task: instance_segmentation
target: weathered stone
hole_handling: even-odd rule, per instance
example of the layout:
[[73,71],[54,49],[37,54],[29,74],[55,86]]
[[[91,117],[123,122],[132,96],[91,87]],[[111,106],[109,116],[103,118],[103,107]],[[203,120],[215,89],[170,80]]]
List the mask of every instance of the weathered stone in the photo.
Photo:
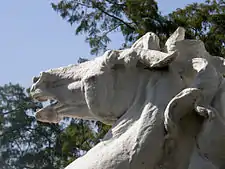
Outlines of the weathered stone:
[[113,125],[102,141],[90,150],[83,156],[71,163],[66,169],[185,169],[210,169],[223,168],[225,164],[225,129],[224,117],[225,85],[223,75],[225,71],[225,59],[209,55],[205,48],[203,42],[196,40],[184,40],[185,29],[179,27],[167,41],[163,50],[159,49],[159,38],[153,33],[148,33],[135,42],[130,49],[108,51],[102,56],[78,65],[72,65],[42,72],[40,76],[35,78],[31,90],[32,97],[42,102],[50,98],[59,102],[40,110],[36,113],[36,119],[45,122],[57,123],[64,117],[98,120],[104,123]]

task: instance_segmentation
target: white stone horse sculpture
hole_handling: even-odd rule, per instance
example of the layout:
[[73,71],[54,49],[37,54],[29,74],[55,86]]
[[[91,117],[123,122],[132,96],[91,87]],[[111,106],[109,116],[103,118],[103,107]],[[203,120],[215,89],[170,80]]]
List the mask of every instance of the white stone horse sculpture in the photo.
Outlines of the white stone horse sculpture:
[[[206,148],[205,139],[209,139],[210,133],[209,128],[213,128],[216,124],[212,122],[221,118],[224,109],[220,102],[224,97],[219,91],[224,91],[222,74],[225,69],[222,58],[216,57],[211,57],[206,51],[202,42],[198,40],[184,40],[184,28],[178,28],[166,42],[164,49],[160,49],[159,44],[159,38],[153,33],[148,33],[135,42],[133,46],[129,49],[108,51],[102,56],[78,65],[72,65],[65,67],[49,70],[41,73],[39,77],[34,78],[31,90],[32,97],[40,101],[45,101],[49,99],[57,100],[58,104],[50,105],[40,110],[35,114],[38,121],[58,123],[63,117],[69,117],[85,119],[98,120],[112,126],[102,141],[90,150],[83,156],[71,163],[66,169],[182,169],[192,168],[198,165],[204,164],[209,166],[205,160],[195,163],[202,157],[198,154],[205,153],[209,153],[212,157],[208,156],[213,163],[219,167],[223,166],[223,162],[217,158],[219,149],[213,152]],[[219,120],[221,125],[223,128],[222,120]],[[219,136],[217,131],[215,137]],[[195,145],[199,143],[199,148]],[[211,167],[215,167],[210,163]]]

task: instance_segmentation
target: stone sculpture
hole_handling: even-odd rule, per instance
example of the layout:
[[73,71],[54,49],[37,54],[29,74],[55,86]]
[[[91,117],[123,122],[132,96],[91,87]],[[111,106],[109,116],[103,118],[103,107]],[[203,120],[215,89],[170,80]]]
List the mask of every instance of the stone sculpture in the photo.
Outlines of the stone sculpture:
[[43,108],[36,113],[36,119],[44,122],[57,123],[65,117],[69,117],[96,120],[113,125],[102,141],[90,150],[83,156],[71,163],[66,169],[182,169],[203,169],[225,168],[225,151],[223,143],[225,134],[223,130],[225,126],[224,119],[225,106],[223,106],[225,86],[223,77],[225,60],[219,57],[212,56],[206,51],[203,43],[199,40],[184,40],[185,30],[179,27],[167,41],[163,50],[159,45],[159,38],[153,33],[148,33],[138,40],[129,49],[107,51],[104,55],[78,65],[72,65],[42,72],[39,77],[34,78],[31,90],[32,97],[40,101],[51,99],[58,100],[56,104]]

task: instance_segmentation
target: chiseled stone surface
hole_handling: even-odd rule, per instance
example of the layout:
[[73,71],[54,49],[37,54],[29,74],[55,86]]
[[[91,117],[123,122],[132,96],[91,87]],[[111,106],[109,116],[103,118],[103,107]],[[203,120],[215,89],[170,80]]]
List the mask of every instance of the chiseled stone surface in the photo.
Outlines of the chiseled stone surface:
[[34,77],[31,91],[32,97],[40,101],[51,99],[58,100],[56,104],[43,108],[36,113],[37,120],[45,122],[57,123],[65,117],[97,120],[107,124],[112,124],[112,128],[108,132],[102,141],[90,150],[83,156],[79,158],[66,167],[66,169],[186,169],[219,169],[225,167],[225,122],[225,107],[223,103],[225,99],[225,85],[223,75],[225,71],[225,60],[220,57],[210,55],[206,50],[203,43],[199,40],[185,40],[185,30],[179,27],[166,42],[162,50],[159,46],[159,38],[153,33],[148,33],[139,39],[129,49],[105,51],[104,55],[78,65],[71,65],[41,72],[39,77]]

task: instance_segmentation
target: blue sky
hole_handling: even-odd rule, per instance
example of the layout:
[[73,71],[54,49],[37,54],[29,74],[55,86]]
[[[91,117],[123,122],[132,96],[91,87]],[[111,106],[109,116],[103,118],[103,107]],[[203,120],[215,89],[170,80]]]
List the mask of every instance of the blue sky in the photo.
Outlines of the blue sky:
[[[0,85],[2,85],[10,82],[15,83],[19,83],[26,87],[30,87],[32,77],[38,75],[40,71],[76,63],[76,62],[79,57],[91,58],[95,57],[90,55],[90,49],[88,44],[84,42],[85,38],[84,35],[79,36],[75,36],[74,31],[74,27],[72,27],[65,21],[51,8],[50,3],[54,1],[38,0],[7,0],[1,2],[0,9]],[[159,9],[164,15],[178,8],[183,8],[184,6],[193,2],[204,2],[204,0],[158,0]],[[114,34],[111,38],[112,42],[108,48],[115,49],[119,48],[123,40],[119,34]]]

